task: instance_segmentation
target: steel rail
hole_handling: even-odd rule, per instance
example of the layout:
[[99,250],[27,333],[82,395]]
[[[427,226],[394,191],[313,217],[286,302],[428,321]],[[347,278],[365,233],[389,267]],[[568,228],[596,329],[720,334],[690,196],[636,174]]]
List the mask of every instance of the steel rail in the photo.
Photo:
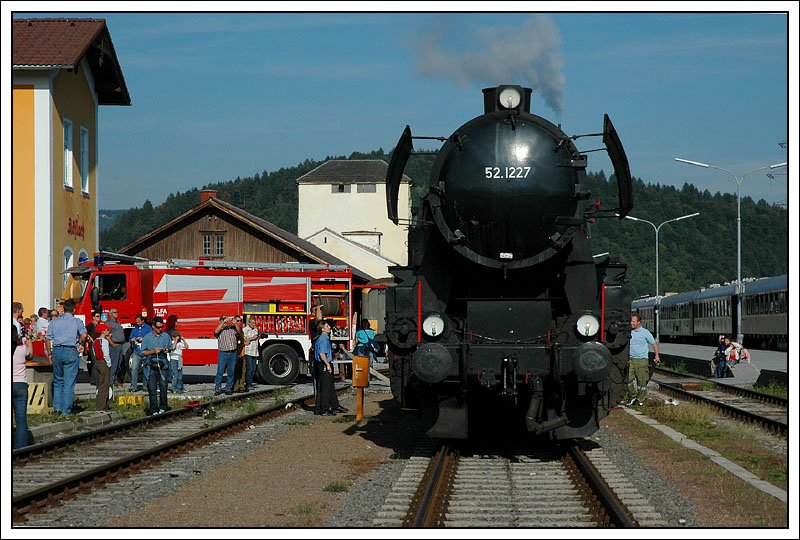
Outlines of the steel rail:
[[703,396],[691,391],[683,389],[677,383],[671,383],[654,381],[659,385],[659,388],[682,398],[710,405],[735,418],[743,418],[744,420],[760,424],[775,432],[785,436],[788,436],[788,423],[763,416],[756,413]]
[[606,482],[596,468],[581,450],[575,445],[570,445],[567,450],[569,456],[594,494],[596,494],[599,502],[612,524],[616,527],[629,528],[640,526],[629,514],[625,506]]
[[46,454],[83,442],[91,440],[100,440],[127,431],[132,431],[147,425],[157,425],[175,420],[181,417],[195,415],[211,406],[221,405],[228,402],[242,401],[248,398],[265,396],[275,392],[279,388],[273,388],[216,399],[206,402],[197,403],[192,405],[188,404],[178,409],[174,409],[161,414],[143,417],[115,423],[95,429],[36,444],[13,450],[12,459],[14,464],[24,463],[35,457],[41,457]]
[[[437,455],[431,460],[420,484],[417,489],[406,517],[403,522],[403,526],[418,528],[440,526],[444,515],[444,505],[449,494],[449,488],[457,459],[457,454],[446,446],[442,446]],[[414,502],[418,504],[414,511]]]
[[675,376],[683,377],[700,380],[707,383],[711,383],[723,389],[725,392],[738,395],[759,401],[788,408],[788,398],[785,398],[729,384],[713,378],[694,375],[689,375],[661,367],[656,367],[653,371]]
[[[53,503],[70,498],[76,493],[90,491],[92,483],[99,482],[103,484],[115,481],[119,478],[139,471],[150,466],[159,456],[172,454],[198,446],[227,435],[245,429],[254,422],[264,421],[288,412],[282,402],[249,414],[245,415],[137,453],[126,456],[100,466],[71,476],[14,497],[12,501],[12,521],[20,522],[25,520],[25,515]],[[311,402],[314,398],[313,393],[303,395],[293,399],[294,403]],[[227,401],[223,399],[210,402],[206,405]],[[341,393],[350,388],[344,387],[336,390]],[[158,416],[165,416],[170,413],[166,413]]]

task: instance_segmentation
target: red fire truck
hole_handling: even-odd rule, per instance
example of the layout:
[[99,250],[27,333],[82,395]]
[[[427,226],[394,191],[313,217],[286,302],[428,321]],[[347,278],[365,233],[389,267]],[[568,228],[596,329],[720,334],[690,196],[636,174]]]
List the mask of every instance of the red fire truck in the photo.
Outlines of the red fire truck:
[[[306,357],[311,346],[309,322],[313,317],[311,307],[317,303],[323,305],[323,316],[336,322],[330,338],[335,342],[343,342],[349,350],[352,333],[352,272],[349,266],[297,263],[282,264],[194,260],[152,261],[135,257],[121,256],[113,260],[97,257],[69,270],[63,300],[72,299],[76,302],[75,316],[89,322],[93,310],[102,312],[104,321],[109,310],[116,307],[127,338],[136,315],[141,314],[149,321],[155,316],[177,316],[179,331],[189,345],[183,354],[184,365],[204,365],[217,363],[217,340],[213,333],[221,316],[243,315],[245,323],[253,317],[261,334],[259,342],[260,357],[256,376],[269,385],[292,383],[299,373],[307,373]],[[130,350],[126,343],[124,359],[130,358]]]

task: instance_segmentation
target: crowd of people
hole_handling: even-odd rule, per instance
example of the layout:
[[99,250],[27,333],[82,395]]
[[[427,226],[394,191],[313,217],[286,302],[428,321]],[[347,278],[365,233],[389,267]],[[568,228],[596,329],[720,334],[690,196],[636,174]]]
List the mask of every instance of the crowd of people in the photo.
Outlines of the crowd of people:
[[[73,414],[75,391],[81,359],[85,361],[91,383],[97,387],[95,410],[109,412],[114,389],[122,387],[127,373],[126,350],[130,346],[130,392],[148,391],[148,414],[159,414],[169,410],[167,393],[185,393],[183,381],[183,352],[189,346],[178,330],[178,318],[174,315],[153,318],[149,324],[143,315],[137,315],[127,338],[116,308],[112,308],[105,314],[95,310],[85,326],[82,319],[74,316],[75,303],[68,299],[56,308],[39,308],[36,315],[25,318],[22,303],[12,303],[13,404],[17,428],[14,441],[15,447],[28,445],[27,424],[28,387],[25,372],[26,362],[34,359],[53,366],[53,412],[56,416]],[[251,391],[259,355],[259,339],[261,335],[253,318],[244,325],[242,315],[220,316],[214,334],[218,341],[218,363],[214,383],[214,395]],[[334,366],[338,365],[339,379],[348,377],[349,354],[343,344],[332,345],[330,335],[334,322],[323,318],[321,306],[314,306],[311,326],[312,349],[309,353],[310,371],[314,381],[316,399],[315,414],[334,415],[348,410],[339,404],[334,385]],[[354,354],[368,356],[374,361],[375,333],[365,319],[356,335]],[[142,386],[139,390],[140,375]]]

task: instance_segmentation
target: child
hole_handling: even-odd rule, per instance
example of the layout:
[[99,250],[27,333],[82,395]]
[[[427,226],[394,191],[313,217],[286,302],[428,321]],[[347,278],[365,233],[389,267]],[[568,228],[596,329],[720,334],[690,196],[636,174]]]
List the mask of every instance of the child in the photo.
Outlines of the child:
[[92,344],[95,360],[95,365],[97,386],[96,411],[111,412],[108,402],[109,398],[111,362],[109,343],[111,327],[103,323],[99,323],[94,330],[100,335]]

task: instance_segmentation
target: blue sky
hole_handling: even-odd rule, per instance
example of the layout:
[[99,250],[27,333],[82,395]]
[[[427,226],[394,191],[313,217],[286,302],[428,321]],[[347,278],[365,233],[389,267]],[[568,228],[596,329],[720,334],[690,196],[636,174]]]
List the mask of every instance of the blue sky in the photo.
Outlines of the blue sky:
[[[100,209],[130,208],[150,199],[157,206],[170,193],[295,165],[306,159],[392,148],[407,123],[415,135],[446,136],[482,110],[482,88],[502,83],[520,84],[534,88],[533,111],[561,125],[568,135],[601,132],[603,114],[608,112],[626,149],[633,175],[647,182],[681,186],[688,181],[702,190],[735,193],[736,183],[727,173],[676,163],[675,156],[717,165],[740,175],[757,167],[788,161],[788,151],[779,146],[797,126],[788,124],[788,18],[785,14],[707,13],[212,13],[24,12],[14,16],[73,16],[106,18],[132,100],[132,107],[105,106],[100,108]],[[774,203],[788,200],[786,171],[773,171],[774,180],[759,172],[742,182],[742,194]],[[589,153],[589,170],[613,170],[604,152]],[[601,147],[598,137],[577,140],[581,150]],[[404,5],[369,3],[364,6],[400,9]],[[264,9],[263,4],[239,4],[236,9]],[[303,4],[281,4],[287,9],[309,9]],[[671,4],[678,10],[695,5]]]

